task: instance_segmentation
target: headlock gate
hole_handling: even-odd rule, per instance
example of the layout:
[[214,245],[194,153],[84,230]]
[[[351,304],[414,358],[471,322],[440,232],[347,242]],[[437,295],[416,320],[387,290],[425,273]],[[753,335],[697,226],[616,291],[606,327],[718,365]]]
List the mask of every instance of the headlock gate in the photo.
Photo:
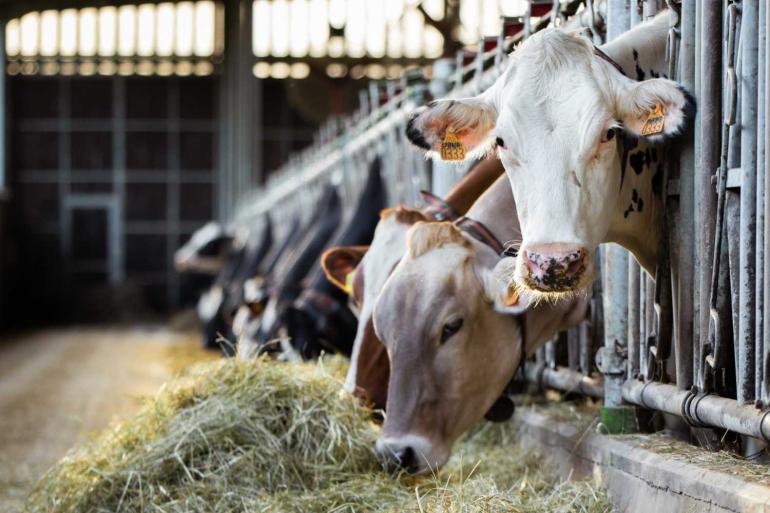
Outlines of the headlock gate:
[[504,19],[501,36],[482,40],[475,52],[463,50],[453,59],[442,59],[432,64],[429,80],[421,69],[409,72],[398,82],[374,83],[360,95],[360,110],[349,119],[333,119],[318,133],[315,145],[295,156],[260,189],[244,194],[234,221],[242,224],[270,210],[277,227],[286,230],[295,213],[303,214],[329,180],[350,195],[362,188],[367,163],[375,155],[382,155],[390,202],[420,206],[420,188],[441,196],[468,168],[426,159],[407,142],[404,132],[409,114],[427,98],[472,96],[486,89],[498,78],[514,45],[549,24],[587,31],[597,45],[616,37],[665,8],[674,9],[667,45],[669,75],[694,94],[699,106],[694,126],[677,146],[664,149],[670,157],[664,171],[665,237],[654,277],[649,276],[626,250],[609,243],[600,252],[602,276],[595,286],[589,314],[582,324],[538,350],[535,363],[526,365],[526,378],[540,385],[604,399],[602,422],[610,432],[638,428],[634,406],[674,415],[696,429],[692,431],[703,444],[718,445],[725,430],[770,442],[770,223],[765,223],[765,212],[770,211],[766,120],[768,116],[767,26],[770,12],[762,0],[667,0],[562,1],[532,1],[525,16]]

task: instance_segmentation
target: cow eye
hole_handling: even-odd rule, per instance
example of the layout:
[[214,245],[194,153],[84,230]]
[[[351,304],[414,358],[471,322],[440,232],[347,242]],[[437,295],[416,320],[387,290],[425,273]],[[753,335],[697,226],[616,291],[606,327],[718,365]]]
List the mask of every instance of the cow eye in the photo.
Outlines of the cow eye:
[[447,323],[443,326],[441,336],[441,343],[445,342],[459,331],[462,327],[463,323],[463,318],[458,319],[454,320]]
[[608,130],[607,131],[604,135],[601,142],[604,143],[609,141],[613,139],[615,135],[615,130],[616,129],[612,128]]
[[495,142],[496,142],[496,146],[501,148],[505,148],[505,144],[503,139],[499,137],[496,137]]

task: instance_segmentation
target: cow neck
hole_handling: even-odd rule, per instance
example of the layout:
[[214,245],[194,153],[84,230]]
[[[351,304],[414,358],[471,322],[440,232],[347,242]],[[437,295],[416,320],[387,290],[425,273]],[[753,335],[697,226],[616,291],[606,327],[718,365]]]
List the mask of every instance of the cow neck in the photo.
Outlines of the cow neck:
[[445,202],[451,206],[460,215],[466,214],[469,210],[485,191],[491,187],[498,178],[504,174],[504,169],[501,161],[497,158],[487,158],[476,163],[470,170],[445,196]]
[[[478,227],[479,225],[495,239],[502,248],[512,243],[521,243],[521,232],[516,209],[513,199],[510,183],[506,176],[501,176],[494,183],[473,205],[467,212],[465,225],[469,227]],[[493,245],[483,240],[489,247]]]
[[[662,232],[663,199],[660,194],[660,183],[663,171],[659,163],[663,162],[665,147],[661,145],[651,145],[641,140],[637,141],[627,137],[621,141],[621,165],[626,166],[621,171],[623,177],[622,185],[617,198],[617,204],[606,242],[616,242],[632,252],[639,262],[650,274],[654,274]],[[601,50],[609,60],[617,64],[627,77],[640,80],[668,74],[668,64],[665,59],[665,50],[669,17],[663,14],[650,23],[635,27],[619,39],[602,46]],[[646,161],[640,172],[632,167],[630,156],[649,149],[650,155],[657,155],[656,162]],[[643,206],[639,212],[639,198]],[[632,205],[637,207],[632,211],[628,208]]]

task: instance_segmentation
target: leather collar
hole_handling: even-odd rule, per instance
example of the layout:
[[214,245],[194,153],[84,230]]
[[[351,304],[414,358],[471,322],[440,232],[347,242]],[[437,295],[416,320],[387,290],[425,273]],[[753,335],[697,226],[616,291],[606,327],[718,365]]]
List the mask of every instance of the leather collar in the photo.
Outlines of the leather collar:
[[516,249],[511,247],[507,249],[499,240],[484,224],[479,221],[463,216],[456,220],[454,223],[458,228],[477,240],[485,244],[494,250],[497,255],[504,256],[516,256]]
[[424,213],[432,217],[437,221],[455,221],[459,216],[459,214],[453,207],[437,196],[425,190],[421,190],[420,193],[423,200],[427,205],[423,210]]
[[625,73],[621,66],[598,47],[594,46],[593,50],[595,55],[607,62],[617,69],[621,74],[625,75]]

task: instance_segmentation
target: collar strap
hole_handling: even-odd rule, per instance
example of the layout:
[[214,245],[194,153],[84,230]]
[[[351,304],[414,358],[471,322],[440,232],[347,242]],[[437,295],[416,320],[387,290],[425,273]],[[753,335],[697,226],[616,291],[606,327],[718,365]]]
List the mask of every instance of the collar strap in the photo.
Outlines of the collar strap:
[[607,62],[617,69],[621,74],[625,75],[625,73],[620,65],[599,48],[595,45],[593,51],[596,56]]
[[452,221],[460,217],[458,212],[453,207],[437,196],[425,190],[421,190],[420,193],[423,200],[427,205],[423,210],[423,212],[438,221]]
[[454,224],[461,230],[477,240],[485,244],[494,250],[497,255],[508,256],[506,250],[503,245],[487,227],[482,223],[464,216],[456,220]]

